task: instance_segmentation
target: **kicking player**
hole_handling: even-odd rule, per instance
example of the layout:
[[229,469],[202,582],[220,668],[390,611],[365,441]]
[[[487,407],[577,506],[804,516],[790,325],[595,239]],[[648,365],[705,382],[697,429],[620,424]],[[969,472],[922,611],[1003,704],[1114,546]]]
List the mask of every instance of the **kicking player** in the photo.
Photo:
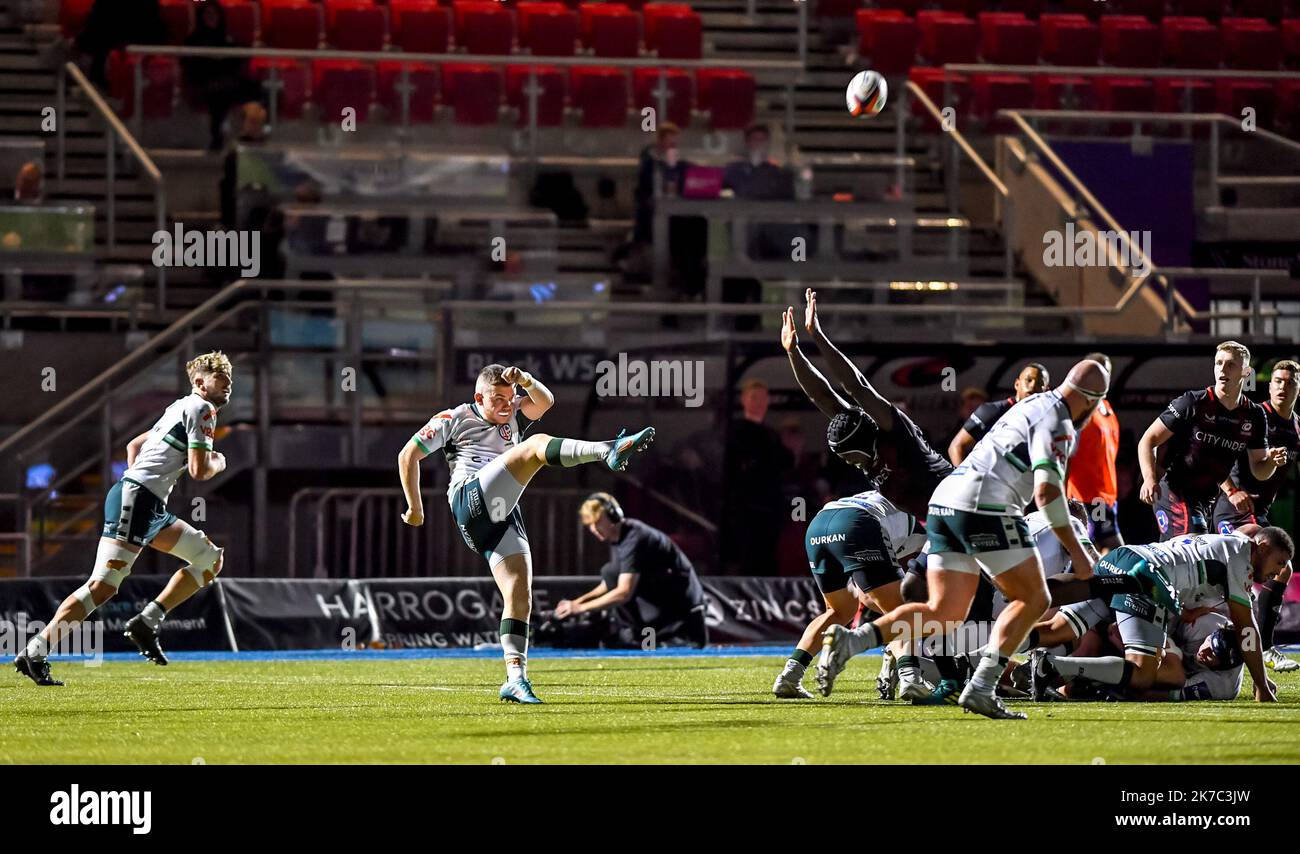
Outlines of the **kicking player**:
[[[1126,573],[1143,561],[1169,578],[1184,608],[1216,608],[1226,603],[1228,616],[1239,638],[1244,660],[1254,682],[1256,700],[1269,703],[1276,700],[1266,677],[1258,632],[1250,602],[1252,585],[1276,578],[1294,555],[1294,542],[1282,528],[1247,525],[1228,535],[1193,535],[1143,546],[1124,546],[1106,555],[1098,564],[1098,574]],[[1124,647],[1125,656],[1081,657],[1058,656],[1036,648],[1031,654],[1031,675],[1035,698],[1044,699],[1055,680],[1080,677],[1127,692],[1142,692],[1153,686],[1164,650],[1169,619],[1178,613],[1158,605],[1149,597],[1138,594],[1101,599],[1066,606],[1058,616],[1069,622],[1076,637],[1114,615]],[[1057,638],[1040,633],[1046,643],[1057,642]]]
[[[800,685],[804,672],[821,648],[822,634],[828,624],[845,625],[853,619],[860,601],[847,587],[850,579],[882,613],[902,605],[900,564],[919,551],[925,539],[916,534],[915,517],[899,509],[879,492],[879,480],[889,475],[881,459],[878,423],[861,409],[842,398],[799,348],[794,308],[789,306],[783,316],[781,340],[797,382],[806,395],[830,421],[827,436],[829,448],[847,463],[863,470],[872,486],[869,491],[828,503],[816,516],[807,531],[806,548],[811,570],[825,601],[826,610],[811,621],[773,686],[773,694],[781,698],[808,698],[813,695]],[[932,688],[920,678],[920,661],[902,643],[893,645],[904,699],[927,697]],[[888,405],[899,418],[890,426],[906,431],[911,441],[925,442],[905,415]],[[815,293],[807,290],[806,330],[817,330]]]
[[143,547],[148,546],[183,560],[187,564],[170,578],[161,595],[125,624],[125,634],[150,661],[163,666],[168,663],[157,639],[164,617],[221,573],[224,553],[201,532],[167,510],[166,502],[181,473],[186,472],[195,480],[209,480],[226,469],[225,457],[213,449],[217,409],[229,402],[233,370],[227,356],[219,351],[199,355],[185,365],[192,393],[173,402],[148,432],[135,436],[127,446],[128,467],[120,481],[109,490],[105,500],[105,519],[90,580],[63,600],[52,619],[15,660],[16,670],[42,686],[63,685],[51,677],[47,654],[67,632],[116,595]]
[[976,444],[1014,404],[1032,395],[1044,392],[1050,387],[1050,374],[1041,363],[1031,362],[1024,367],[1013,384],[1014,396],[982,404],[967,420],[949,445],[948,456],[954,466],[959,465],[969,454]]
[[827,631],[817,671],[818,685],[826,696],[850,657],[880,644],[882,638],[945,634],[966,619],[982,571],[989,575],[1009,602],[996,620],[978,668],[959,698],[959,705],[990,717],[1024,719],[1025,714],[1008,711],[994,693],[1011,654],[1015,653],[1050,602],[1041,564],[1028,536],[1022,509],[1032,500],[1043,510],[1081,578],[1091,576],[1092,564],[1074,534],[1064,496],[1064,470],[1073,448],[1075,425],[1084,422],[1107,391],[1109,379],[1100,363],[1086,361],[1075,364],[1060,387],[1017,403],[978,444],[968,459],[940,484],[931,499],[926,525],[929,549],[927,568],[928,603],[908,603],[873,622],[850,631],[834,625]]
[[633,435],[595,442],[535,434],[522,441],[518,415],[535,422],[554,405],[554,395],[539,381],[519,368],[494,364],[484,367],[477,377],[473,401],[435,414],[405,445],[398,456],[400,478],[408,507],[401,517],[406,524],[419,527],[424,521],[419,468],[420,460],[442,448],[451,468],[447,498],[455,521],[468,547],[485,558],[504,601],[500,635],[508,675],[498,695],[505,702],[540,703],[527,677],[527,651],[531,605],[532,564],[528,540],[518,502],[530,480],[543,466],[571,466],[602,461],[614,472],[625,469],[632,454],[642,451],[653,441],[655,431],[650,426]]
[[[1221,486],[1244,451],[1247,470],[1259,481],[1267,481],[1288,458],[1285,448],[1268,448],[1267,423],[1264,408],[1242,396],[1243,380],[1250,366],[1250,350],[1233,340],[1219,344],[1214,358],[1214,386],[1187,392],[1171,402],[1165,411],[1151,424],[1139,442],[1139,462],[1143,476],[1140,499],[1153,506],[1162,541],[1207,532]],[[1157,460],[1157,450],[1168,443],[1164,469]]]

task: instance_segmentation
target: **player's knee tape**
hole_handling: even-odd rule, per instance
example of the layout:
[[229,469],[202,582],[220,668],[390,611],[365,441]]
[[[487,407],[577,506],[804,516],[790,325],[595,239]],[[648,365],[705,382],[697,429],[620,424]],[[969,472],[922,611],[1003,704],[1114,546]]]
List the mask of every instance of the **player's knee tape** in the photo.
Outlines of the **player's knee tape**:
[[84,612],[81,620],[87,619],[97,608],[88,584],[84,584],[70,595],[82,605]]
[[132,565],[138,557],[139,552],[128,549],[116,541],[101,539],[98,543],[94,568],[91,575],[91,581],[101,582],[119,590],[122,583],[130,573]]
[[201,587],[205,586],[213,580],[220,571],[219,560],[224,551],[212,543],[203,532],[188,526],[181,534],[170,553],[174,556],[186,562],[185,570],[196,582]]

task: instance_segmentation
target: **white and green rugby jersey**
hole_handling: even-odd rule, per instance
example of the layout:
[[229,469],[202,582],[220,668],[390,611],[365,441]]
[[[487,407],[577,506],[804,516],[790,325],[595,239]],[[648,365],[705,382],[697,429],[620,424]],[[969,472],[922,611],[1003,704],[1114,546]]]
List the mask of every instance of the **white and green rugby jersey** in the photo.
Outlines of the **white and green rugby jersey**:
[[[1070,568],[1070,558],[1041,509],[1025,515],[1026,522],[1030,536],[1038,553],[1046,575],[1050,576],[1065,572]],[[1070,524],[1081,545],[1092,545],[1086,526],[1074,516],[1070,515]]]
[[133,464],[124,472],[124,477],[139,483],[165,502],[182,472],[188,469],[189,448],[201,448],[211,451],[216,424],[216,407],[195,392],[171,403],[151,429]]
[[529,398],[525,395],[518,395],[511,402],[512,413],[507,424],[496,424],[486,421],[476,403],[470,402],[435,414],[411,439],[424,451],[430,454],[442,448],[452,471],[447,494],[449,502],[459,486],[473,479],[483,467],[517,443],[521,433],[518,422],[520,404]]
[[1067,464],[1075,449],[1075,430],[1068,407],[1055,390],[1028,397],[1012,406],[976,445],[968,457],[941,482],[929,500],[932,504],[973,513],[1022,517],[1026,506],[1032,501],[1035,469],[1048,467],[1056,471],[1064,485]]
[[1184,536],[1169,541],[1127,547],[1166,574],[1185,608],[1214,607],[1229,600],[1249,607],[1251,603],[1251,539],[1234,531],[1227,535],[1209,534]]
[[830,501],[821,509],[851,509],[866,513],[877,520],[895,560],[920,552],[926,543],[926,535],[919,530],[914,517],[898,508],[878,491],[872,490]]

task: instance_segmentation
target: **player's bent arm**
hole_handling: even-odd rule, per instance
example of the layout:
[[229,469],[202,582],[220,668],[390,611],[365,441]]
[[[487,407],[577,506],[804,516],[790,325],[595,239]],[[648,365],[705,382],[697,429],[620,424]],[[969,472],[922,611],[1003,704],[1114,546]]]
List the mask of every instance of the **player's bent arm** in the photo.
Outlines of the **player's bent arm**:
[[520,412],[529,419],[534,421],[541,418],[555,404],[555,398],[552,392],[540,381],[525,373],[526,385],[521,381],[520,386],[528,396],[520,405]]
[[954,466],[961,464],[976,444],[977,440],[963,427],[953,439],[948,448],[948,456]]
[[224,471],[226,467],[226,461],[223,454],[203,448],[190,448],[188,452],[187,467],[188,473],[192,479],[199,481],[209,480]]
[[1164,474],[1159,469],[1156,457],[1156,450],[1171,439],[1174,434],[1158,417],[1148,428],[1139,441],[1138,450],[1138,459],[1144,480],[1156,484]]
[[134,464],[135,459],[143,445],[147,441],[149,434],[147,431],[133,438],[127,445],[126,451],[128,467]]
[[1230,619],[1237,634],[1241,646],[1242,658],[1254,683],[1256,699],[1261,702],[1275,702],[1276,698],[1266,673],[1262,655],[1261,639],[1251,606],[1240,602],[1233,598],[1229,598],[1227,604]]
[[1266,480],[1272,477],[1277,470],[1277,465],[1271,455],[1269,448],[1249,449],[1249,461],[1252,474],[1259,480]]
[[404,445],[398,456],[398,466],[401,483],[408,509],[403,515],[403,520],[414,527],[423,523],[423,509],[420,491],[420,475],[419,464],[422,459],[429,455],[412,439]]
[[1034,502],[1042,510],[1055,535],[1069,555],[1073,573],[1077,579],[1085,580],[1091,577],[1095,560],[1089,552],[1084,550],[1070,522],[1068,507],[1060,486],[1059,474],[1038,467],[1035,471]]
[[574,609],[575,613],[598,611],[625,603],[633,597],[639,577],[637,573],[625,573],[619,573],[617,585],[613,589],[609,589],[599,596],[584,602],[577,603]]

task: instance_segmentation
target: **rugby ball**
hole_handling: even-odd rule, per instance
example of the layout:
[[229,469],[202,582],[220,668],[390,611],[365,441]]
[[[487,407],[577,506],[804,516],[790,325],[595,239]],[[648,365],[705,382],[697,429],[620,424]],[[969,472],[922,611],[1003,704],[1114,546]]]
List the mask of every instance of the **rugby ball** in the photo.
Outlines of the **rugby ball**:
[[849,113],[856,117],[869,117],[878,114],[885,106],[887,99],[887,84],[885,78],[874,70],[864,70],[855,75],[846,90],[846,102]]

